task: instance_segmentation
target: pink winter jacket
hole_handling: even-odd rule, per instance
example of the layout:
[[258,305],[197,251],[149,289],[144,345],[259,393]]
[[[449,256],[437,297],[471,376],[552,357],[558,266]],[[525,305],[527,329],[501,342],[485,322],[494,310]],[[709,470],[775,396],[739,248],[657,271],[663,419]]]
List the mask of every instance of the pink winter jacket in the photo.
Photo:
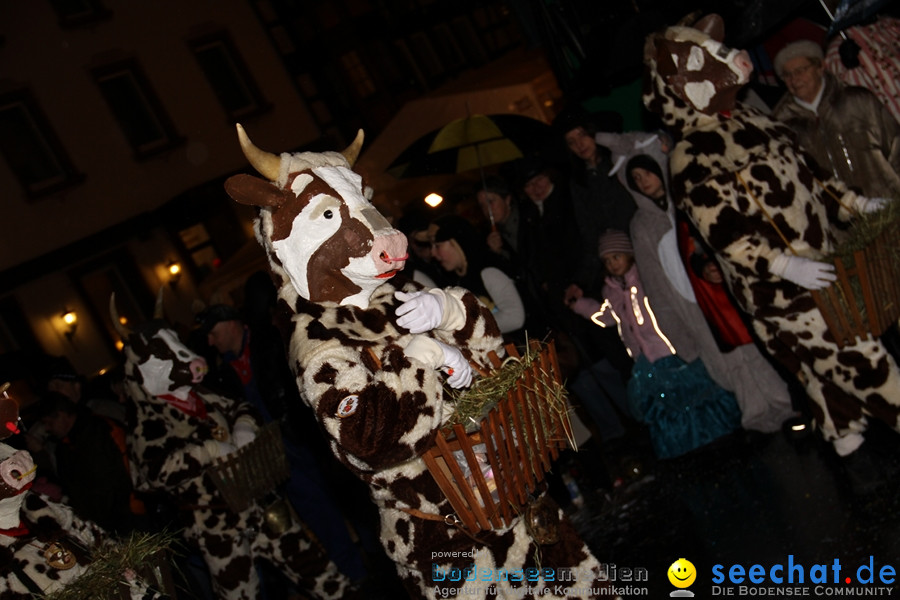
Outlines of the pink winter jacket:
[[648,299],[643,291],[637,268],[634,264],[626,273],[623,282],[611,276],[607,277],[602,291],[606,299],[602,304],[593,298],[582,297],[573,304],[574,311],[602,327],[616,326],[629,354],[634,358],[643,354],[650,363],[675,353],[675,348],[659,329]]

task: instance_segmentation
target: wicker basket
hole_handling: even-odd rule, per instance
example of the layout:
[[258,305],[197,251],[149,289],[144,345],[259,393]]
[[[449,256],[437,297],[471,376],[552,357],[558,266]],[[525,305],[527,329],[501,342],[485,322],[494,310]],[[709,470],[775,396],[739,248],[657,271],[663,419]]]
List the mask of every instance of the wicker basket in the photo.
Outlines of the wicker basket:
[[289,467],[282,440],[278,423],[272,422],[261,428],[255,439],[235,452],[217,460],[207,471],[208,474],[232,511],[240,512],[246,509],[253,500],[261,498],[274,489],[289,477]]
[[895,223],[887,227],[864,248],[853,253],[852,258],[844,259],[838,258],[834,260],[838,281],[823,290],[811,293],[835,341],[839,347],[855,343],[857,338],[878,337],[900,318],[900,242],[900,224]]
[[[552,462],[571,437],[571,425],[565,411],[552,410],[546,390],[557,389],[562,385],[556,352],[552,342],[544,345],[532,341],[532,350],[538,354],[505,396],[484,417],[477,431],[467,432],[461,424],[437,433],[435,446],[422,456],[430,472],[467,530],[473,533],[512,524],[550,468]],[[510,356],[520,358],[515,346],[509,345],[506,349]],[[493,356],[495,369],[501,366]],[[462,467],[469,472],[467,477]]]
[[[834,258],[837,281],[822,291],[812,290],[811,294],[839,348],[856,342],[856,338],[879,337],[900,317],[900,226],[899,199],[894,199],[883,209],[874,214],[873,222],[880,223],[876,228],[863,227],[855,233],[862,233],[856,242],[862,249],[854,251],[851,258],[845,259],[840,256]],[[739,171],[735,170],[735,176],[793,255],[797,255],[789,240],[742,177]],[[832,188],[816,179],[816,183],[844,209],[866,220],[869,215],[859,213],[859,209],[847,206]]]

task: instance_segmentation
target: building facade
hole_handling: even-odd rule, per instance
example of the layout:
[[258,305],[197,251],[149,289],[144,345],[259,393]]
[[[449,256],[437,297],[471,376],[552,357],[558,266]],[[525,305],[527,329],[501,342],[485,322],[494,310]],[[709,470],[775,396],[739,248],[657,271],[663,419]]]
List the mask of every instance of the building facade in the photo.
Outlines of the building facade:
[[[260,146],[275,150],[341,148],[361,126],[372,140],[408,100],[420,97],[462,73],[484,65],[521,44],[514,17],[501,2],[229,0],[161,0],[138,3],[121,0],[42,0],[0,3],[0,179],[4,233],[0,238],[0,379],[29,382],[32,356],[66,355],[79,372],[91,376],[118,363],[118,339],[109,319],[109,296],[114,292],[120,315],[136,323],[150,317],[157,290],[163,289],[166,317],[186,333],[199,304],[218,300],[239,301],[241,279],[263,264],[250,228],[252,213],[227,198],[221,187],[225,177],[248,168],[235,139],[234,123],[241,122]],[[75,313],[75,324],[62,319],[65,313]]]

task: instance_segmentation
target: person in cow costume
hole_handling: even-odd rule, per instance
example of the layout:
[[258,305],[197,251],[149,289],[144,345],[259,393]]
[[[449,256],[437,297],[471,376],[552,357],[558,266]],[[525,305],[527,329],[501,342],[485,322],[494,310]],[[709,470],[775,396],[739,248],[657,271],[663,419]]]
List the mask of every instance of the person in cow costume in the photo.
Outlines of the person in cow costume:
[[284,501],[275,492],[240,512],[232,511],[207,472],[216,458],[226,456],[254,439],[260,423],[259,417],[248,403],[227,398],[212,392],[200,385],[207,371],[206,361],[185,346],[162,319],[160,294],[154,319],[133,330],[120,324],[113,295],[110,300],[110,315],[124,343],[125,367],[125,390],[136,414],[129,421],[129,449],[136,490],[166,492],[177,505],[185,539],[201,552],[209,571],[216,598],[232,600],[256,600],[260,593],[260,583],[254,563],[258,559],[269,562],[310,597],[321,599],[358,598],[358,594],[302,523],[296,520],[280,521],[270,518],[278,512],[269,509]]
[[724,25],[719,15],[708,15],[691,27],[678,25],[648,37],[645,47],[646,85],[643,100],[648,109],[659,114],[679,139],[669,156],[673,195],[717,257],[734,298],[750,316],[754,328],[770,353],[803,381],[818,428],[844,460],[851,478],[872,462],[857,450],[863,442],[868,418],[875,417],[897,430],[900,411],[900,370],[878,339],[865,339],[839,349],[809,291],[825,288],[836,279],[833,266],[822,261],[835,251],[837,224],[849,222],[856,214],[880,210],[887,200],[861,197],[808,161],[797,146],[790,128],[735,100],[737,92],[748,80],[753,67],[746,52],[724,46]]
[[[260,208],[254,223],[257,238],[268,254],[271,273],[278,289],[283,331],[301,395],[312,409],[335,456],[371,487],[371,496],[381,512],[381,541],[411,597],[522,598],[587,598],[601,586],[599,564],[558,508],[559,542],[540,547],[529,535],[521,519],[512,526],[472,534],[463,528],[420,456],[434,444],[435,435],[453,409],[443,381],[455,388],[468,387],[474,375],[470,363],[489,371],[489,352],[503,354],[500,332],[488,309],[471,293],[459,287],[424,290],[420,284],[397,276],[407,257],[407,240],[367,201],[371,191],[352,168],[362,144],[362,132],[345,152],[271,154],[256,148],[238,124],[239,141],[251,165],[264,177],[238,174],[226,181],[225,189],[235,201]],[[564,593],[550,577],[497,578],[497,570],[534,574],[537,567],[556,574],[565,567],[578,578]],[[453,572],[468,579],[448,580]]]
[[[28,452],[0,442],[0,600],[33,599],[59,592],[86,573],[91,561],[90,551],[108,534],[93,522],[84,520],[75,514],[70,507],[31,491],[37,468]],[[19,432],[18,405],[6,392],[7,383],[0,387],[0,441],[4,442]],[[122,581],[129,583],[129,596],[134,600],[168,597],[146,585],[132,570],[123,574]]]

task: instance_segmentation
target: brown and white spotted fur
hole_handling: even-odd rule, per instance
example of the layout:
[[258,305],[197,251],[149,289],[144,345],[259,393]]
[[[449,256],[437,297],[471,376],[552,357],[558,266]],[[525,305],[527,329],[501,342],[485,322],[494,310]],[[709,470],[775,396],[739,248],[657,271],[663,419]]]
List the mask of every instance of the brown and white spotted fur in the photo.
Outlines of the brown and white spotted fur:
[[744,310],[752,316],[754,328],[772,355],[799,376],[814,403],[813,414],[826,439],[833,440],[865,430],[867,417],[874,416],[896,429],[900,412],[900,371],[881,343],[871,339],[838,349],[809,291],[770,272],[773,259],[792,252],[809,259],[822,260],[835,250],[835,231],[854,216],[847,209],[856,197],[840,182],[832,179],[818,180],[797,146],[789,129],[751,107],[733,102],[737,90],[746,83],[752,68],[746,56],[720,44],[725,29],[715,15],[698,23],[697,28],[676,26],[649,37],[644,51],[647,74],[644,101],[647,108],[659,114],[679,140],[669,157],[673,194],[705,240],[717,254],[730,289]]
[[[459,327],[413,335],[396,323],[397,291],[421,291],[419,284],[392,277],[405,258],[406,243],[385,251],[398,237],[366,199],[361,178],[350,169],[353,159],[337,153],[283,155],[269,168],[260,164],[244,140],[245,152],[259,171],[276,184],[244,175],[225,184],[234,199],[262,208],[255,222],[256,236],[267,252],[285,320],[282,325],[300,392],[314,412],[334,454],[371,487],[371,496],[381,511],[381,539],[411,597],[533,598],[529,585],[543,598],[592,598],[591,584],[598,589],[599,564],[567,521],[563,521],[560,543],[539,548],[529,536],[523,523],[477,534],[477,541],[459,528],[406,511],[440,517],[454,513],[420,457],[431,445],[449,407],[440,370],[408,355],[406,351],[422,335],[459,349],[469,361],[486,367],[490,351],[502,352],[500,332],[488,309],[464,288],[444,289],[445,301],[460,312]],[[565,593],[549,582],[478,581],[454,583],[440,577],[443,572],[470,568],[513,570],[537,567],[537,554],[543,568],[569,568],[581,576],[580,591]],[[348,291],[327,295],[310,282],[336,280]],[[304,247],[290,239],[317,241]],[[349,273],[346,264],[355,264],[355,272]],[[296,281],[301,272],[310,281]],[[294,253],[280,250],[292,245]],[[466,591],[453,591],[465,583]]]
[[[264,507],[255,501],[243,512],[232,512],[206,472],[211,464],[217,442],[233,443],[234,424],[240,419],[257,421],[250,404],[232,400],[210,392],[199,384],[205,372],[205,361],[181,344],[175,333],[160,321],[152,321],[126,336],[124,349],[127,394],[136,409],[136,418],[130,427],[129,444],[132,465],[136,467],[136,489],[161,491],[170,495],[178,505],[186,539],[202,553],[210,573],[215,594],[219,598],[253,600],[259,597],[259,583],[254,563],[258,559],[268,561],[311,597],[323,599],[357,597],[344,577],[301,523],[295,521],[285,533],[271,535],[264,525]],[[190,410],[191,414],[175,406],[179,401],[189,404],[195,409],[202,404],[203,410]]]

